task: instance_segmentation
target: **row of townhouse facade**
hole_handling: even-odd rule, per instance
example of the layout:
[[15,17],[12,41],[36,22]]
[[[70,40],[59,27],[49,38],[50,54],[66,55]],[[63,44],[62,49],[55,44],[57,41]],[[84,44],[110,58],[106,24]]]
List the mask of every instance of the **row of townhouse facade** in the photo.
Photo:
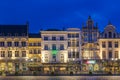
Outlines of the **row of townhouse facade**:
[[94,23],[90,16],[89,16],[85,26],[83,25],[81,30],[78,28],[67,28],[66,30],[50,29],[46,30],[42,30],[38,33],[29,33],[28,27],[29,28],[28,22],[26,25],[0,25],[0,71],[5,71],[13,73],[17,71],[26,73],[30,71],[37,71],[43,73],[55,72],[64,73],[68,73],[72,71],[75,73],[82,71],[106,71],[119,72],[120,70],[120,66],[119,68],[120,63],[119,58],[120,60],[120,33],[116,32],[116,29],[114,25],[113,25],[109,22],[107,26],[105,27],[103,32],[100,32],[98,28],[98,24],[94,25]]

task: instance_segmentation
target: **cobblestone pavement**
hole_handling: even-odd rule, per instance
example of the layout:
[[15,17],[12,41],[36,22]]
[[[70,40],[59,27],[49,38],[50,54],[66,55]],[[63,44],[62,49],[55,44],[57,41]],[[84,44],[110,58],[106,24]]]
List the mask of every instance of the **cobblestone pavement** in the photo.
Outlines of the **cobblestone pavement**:
[[0,80],[120,80],[120,76],[2,76],[1,75]]

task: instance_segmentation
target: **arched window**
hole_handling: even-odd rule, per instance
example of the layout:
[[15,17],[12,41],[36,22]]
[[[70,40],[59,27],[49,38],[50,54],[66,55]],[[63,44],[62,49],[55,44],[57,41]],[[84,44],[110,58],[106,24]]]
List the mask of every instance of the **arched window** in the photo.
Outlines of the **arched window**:
[[111,37],[112,39],[112,33],[110,32],[108,34],[110,39]]

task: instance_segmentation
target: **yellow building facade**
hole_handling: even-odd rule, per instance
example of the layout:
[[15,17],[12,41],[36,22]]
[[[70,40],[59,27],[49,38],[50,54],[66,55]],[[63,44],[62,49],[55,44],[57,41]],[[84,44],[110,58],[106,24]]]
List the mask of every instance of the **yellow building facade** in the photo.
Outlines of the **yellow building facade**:
[[28,65],[27,65],[29,69],[29,70],[33,71],[36,70],[36,71],[41,69],[39,69],[41,65],[41,41],[42,41],[40,37],[40,34],[29,34],[29,39],[28,40],[29,44],[28,48],[29,46],[29,50],[28,61],[27,59]]

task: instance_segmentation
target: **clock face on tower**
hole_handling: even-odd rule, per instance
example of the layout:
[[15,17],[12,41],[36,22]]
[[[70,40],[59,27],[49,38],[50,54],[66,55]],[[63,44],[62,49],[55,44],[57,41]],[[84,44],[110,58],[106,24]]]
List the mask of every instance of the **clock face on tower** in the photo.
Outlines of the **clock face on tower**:
[[52,55],[56,55],[58,52],[58,50],[52,50]]

